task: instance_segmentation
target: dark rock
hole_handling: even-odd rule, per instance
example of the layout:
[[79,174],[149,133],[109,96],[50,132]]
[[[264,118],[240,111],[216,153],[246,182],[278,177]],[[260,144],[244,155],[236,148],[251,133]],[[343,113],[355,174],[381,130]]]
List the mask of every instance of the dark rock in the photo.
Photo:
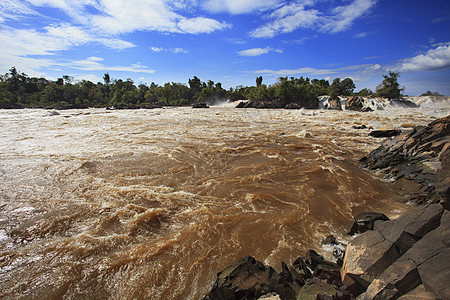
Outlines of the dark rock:
[[447,205],[450,201],[450,144],[446,144],[448,145],[440,153],[439,157],[441,164],[441,168],[436,172],[435,183],[435,188],[436,192]]
[[200,103],[196,103],[192,105],[192,108],[209,108],[209,106],[204,102],[198,102]]
[[333,98],[330,98],[328,101],[329,105],[328,109],[335,110],[342,110],[342,105],[339,98],[337,97]]
[[417,203],[436,203],[442,200],[443,195],[444,199],[447,192],[446,170],[436,179],[440,181],[445,181],[439,187],[439,196],[435,190],[436,174],[441,168],[442,163],[439,160],[439,156],[442,152],[450,141],[450,116],[447,117],[435,120],[427,126],[417,126],[410,131],[402,133],[397,136],[387,140],[378,148],[371,152],[368,156],[364,157],[360,160],[364,166],[372,170],[381,170],[395,179],[403,177],[420,183],[420,187],[422,194],[414,199]]
[[286,109],[301,109],[302,107],[297,103],[290,103],[286,105],[285,108]]
[[379,138],[392,137],[397,136],[401,134],[401,131],[399,130],[395,130],[396,129],[392,130],[375,130],[370,132],[369,135],[373,137]]
[[305,255],[305,262],[309,270],[313,273],[318,265],[325,265],[335,267],[337,267],[337,264],[325,260],[323,256],[319,255],[316,251],[312,250],[308,250]]
[[296,300],[323,299],[350,300],[351,298],[350,294],[345,294],[340,290],[331,284],[319,281],[311,281],[301,288],[297,297]]
[[359,125],[354,125],[353,128],[356,129],[365,129],[368,127],[366,125],[362,125],[358,126]]
[[234,107],[237,108],[245,108],[245,107],[247,103],[247,101],[241,101]]
[[303,277],[306,278],[310,278],[314,270],[310,270],[310,269],[307,264],[305,259],[303,257],[299,257],[292,265],[295,270]]
[[363,98],[353,96],[348,98],[345,104],[345,108],[346,110],[363,111],[364,102]]
[[261,296],[265,295],[270,292],[274,292],[278,294],[281,299],[294,299],[295,295],[293,290],[289,283],[278,275],[271,267],[267,267],[260,262],[249,256],[241,259],[234,264],[228,267],[221,272],[217,274],[217,278],[211,291],[204,299],[212,299],[216,300],[227,299],[257,299]]
[[379,220],[386,221],[390,219],[385,215],[381,213],[372,212],[368,212],[366,213],[362,213],[357,215],[348,234],[352,235],[365,232],[368,230],[373,230],[374,224],[375,221]]
[[413,102],[407,99],[406,99],[402,98],[404,99],[392,100],[391,99],[391,104],[395,106],[399,106],[407,108],[418,108],[419,106]]
[[361,112],[373,112],[373,109],[369,107],[366,107],[362,109]]

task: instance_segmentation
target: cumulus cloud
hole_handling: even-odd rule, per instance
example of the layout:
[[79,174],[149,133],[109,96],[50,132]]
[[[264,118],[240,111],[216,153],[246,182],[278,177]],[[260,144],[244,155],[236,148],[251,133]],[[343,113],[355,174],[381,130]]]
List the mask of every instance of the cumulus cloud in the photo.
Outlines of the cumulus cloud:
[[265,47],[267,48],[254,48],[240,51],[236,52],[241,56],[250,56],[248,57],[258,56],[272,52],[283,53],[283,51],[279,49],[274,49],[270,47]]
[[400,72],[425,71],[437,71],[446,69],[450,69],[450,42],[445,45],[441,45],[434,49],[430,49],[427,53],[418,55],[414,57],[405,59],[400,63],[392,68],[394,70]]

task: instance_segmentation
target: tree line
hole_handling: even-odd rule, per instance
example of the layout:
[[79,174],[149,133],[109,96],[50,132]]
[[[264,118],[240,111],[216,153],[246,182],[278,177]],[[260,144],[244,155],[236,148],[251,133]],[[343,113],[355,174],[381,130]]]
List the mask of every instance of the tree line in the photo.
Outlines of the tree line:
[[256,77],[256,86],[239,86],[225,90],[220,82],[210,80],[203,82],[196,76],[188,80],[188,85],[174,82],[159,85],[154,83],[137,85],[130,79],[112,79],[108,73],[104,73],[103,82],[95,83],[85,80],[75,82],[71,76],[64,76],[53,81],[43,78],[32,77],[20,72],[14,66],[6,74],[0,76],[0,108],[58,108],[115,107],[120,108],[170,106],[186,106],[202,102],[213,103],[219,101],[246,99],[256,101],[278,101],[284,103],[295,102],[299,99],[315,99],[322,95],[328,95],[332,97],[356,95],[365,96],[380,96],[392,99],[400,98],[402,90],[399,86],[397,81],[399,73],[389,72],[375,93],[366,88],[354,94],[355,86],[351,78],[339,79],[334,79],[331,84],[326,79],[311,79],[307,77],[280,77],[276,83],[268,86],[264,84],[262,76]]

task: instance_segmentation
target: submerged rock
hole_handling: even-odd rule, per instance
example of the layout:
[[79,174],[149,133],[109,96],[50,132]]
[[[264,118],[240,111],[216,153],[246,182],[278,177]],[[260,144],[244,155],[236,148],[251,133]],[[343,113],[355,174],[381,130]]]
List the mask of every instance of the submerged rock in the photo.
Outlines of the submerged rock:
[[202,102],[194,104],[193,104],[192,108],[208,108],[210,107],[206,104],[208,103]]
[[399,130],[394,129],[390,130],[374,130],[369,133],[370,136],[378,138],[392,137],[397,136],[401,134],[401,131]]

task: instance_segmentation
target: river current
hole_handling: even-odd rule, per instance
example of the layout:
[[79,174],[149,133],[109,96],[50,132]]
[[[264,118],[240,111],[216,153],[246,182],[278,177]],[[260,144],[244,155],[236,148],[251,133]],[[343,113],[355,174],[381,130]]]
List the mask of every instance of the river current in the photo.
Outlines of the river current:
[[308,249],[322,250],[320,240],[331,233],[344,240],[345,226],[357,213],[376,210],[394,218],[409,206],[404,203],[417,187],[408,183],[393,183],[361,167],[357,161],[379,145],[382,140],[369,137],[367,129],[356,129],[352,126],[366,125],[375,129],[397,127],[408,129],[413,125],[425,125],[436,118],[447,115],[448,111],[432,109],[404,109],[396,108],[368,113],[318,110],[255,110],[219,106],[208,109],[178,108],[112,111],[101,109],[59,111],[33,110],[12,110],[0,112],[0,299],[199,299],[206,294],[215,279],[215,274],[241,257],[250,255],[279,270],[281,262],[291,263]]

